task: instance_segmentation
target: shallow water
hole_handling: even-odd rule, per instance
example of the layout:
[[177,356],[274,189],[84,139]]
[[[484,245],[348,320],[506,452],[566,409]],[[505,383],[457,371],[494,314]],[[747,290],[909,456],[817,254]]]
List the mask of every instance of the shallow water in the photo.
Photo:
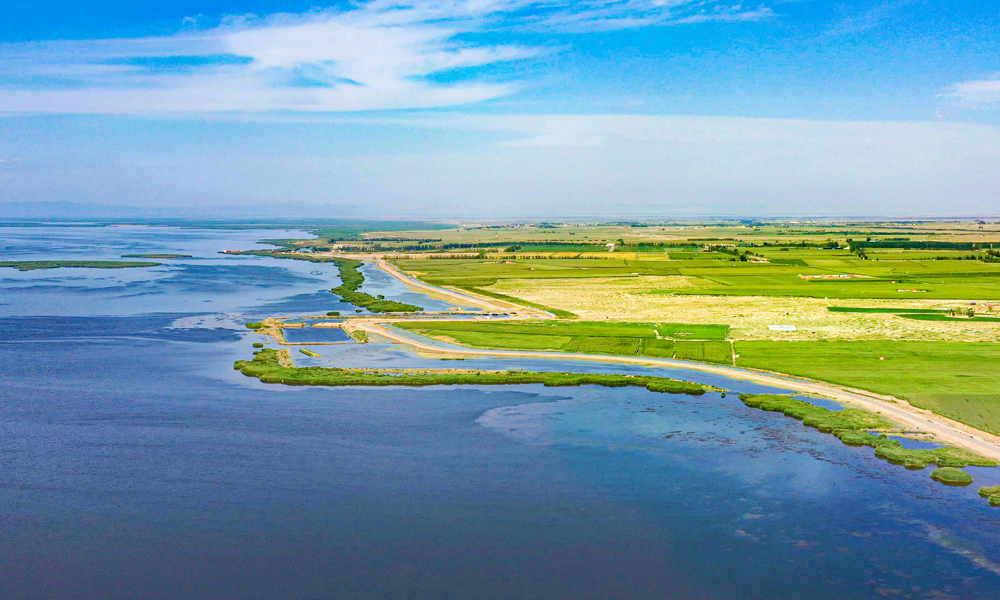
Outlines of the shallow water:
[[[968,488],[949,488],[930,481],[929,471],[908,471],[875,458],[870,448],[852,448],[784,416],[746,408],[734,394],[696,397],[660,394],[632,388],[518,386],[324,389],[266,385],[232,370],[233,361],[250,357],[256,336],[242,324],[264,315],[323,314],[340,304],[325,291],[337,284],[336,268],[290,260],[214,257],[214,251],[276,235],[251,232],[128,232],[127,241],[116,241],[117,232],[89,228],[52,230],[53,245],[84,259],[106,257],[101,247],[135,247],[137,252],[180,252],[195,247],[219,269],[207,275],[194,260],[136,280],[108,279],[108,272],[51,271],[27,287],[4,269],[0,310],[13,311],[14,301],[41,311],[0,321],[0,598],[371,598],[627,597],[632,598],[831,598],[878,597],[995,598],[1000,585],[1000,513],[976,495],[979,485],[995,485],[997,469],[968,469],[978,481]],[[656,374],[699,380],[736,391],[780,391],[690,371],[526,359],[427,360],[397,345],[315,346],[322,358],[294,357],[299,364],[589,370]],[[44,253],[36,235],[10,237],[0,228],[3,245],[24,257]]]
[[283,328],[283,334],[286,341],[292,343],[309,343],[320,342],[324,343],[343,342],[347,342],[352,339],[340,328],[326,328],[310,327],[297,327]]

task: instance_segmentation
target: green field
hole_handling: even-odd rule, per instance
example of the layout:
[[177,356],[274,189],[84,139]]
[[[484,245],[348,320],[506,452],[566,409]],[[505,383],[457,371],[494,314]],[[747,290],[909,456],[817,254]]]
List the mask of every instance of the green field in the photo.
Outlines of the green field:
[[105,269],[134,268],[158,266],[162,263],[148,262],[108,261],[4,261],[0,263],[0,267],[14,268],[20,271],[27,271],[44,269],[67,268],[98,268]]
[[732,345],[725,339],[729,328],[725,325],[693,325],[669,323],[544,322],[466,321],[415,321],[396,323],[397,327],[425,336],[446,338],[470,347],[494,349],[555,351],[577,353],[675,358],[727,364],[732,362]]
[[774,256],[772,262],[760,263],[737,261],[727,254],[715,252],[674,253],[669,261],[662,257],[630,259],[618,258],[568,259],[552,258],[472,259],[441,258],[425,259],[400,259],[395,262],[404,270],[431,284],[464,287],[486,287],[502,280],[666,276],[685,276],[695,285],[689,288],[667,289],[662,292],[674,294],[803,297],[857,299],[922,299],[981,300],[1000,299],[1000,264],[971,260],[909,260],[905,259],[863,260],[846,250],[797,249],[786,252],[771,248],[752,248],[757,254]]
[[841,342],[790,342],[744,341],[734,343],[738,366],[756,368],[825,381],[903,398],[914,405],[996,434],[1000,433],[1000,346],[996,343],[873,341]]

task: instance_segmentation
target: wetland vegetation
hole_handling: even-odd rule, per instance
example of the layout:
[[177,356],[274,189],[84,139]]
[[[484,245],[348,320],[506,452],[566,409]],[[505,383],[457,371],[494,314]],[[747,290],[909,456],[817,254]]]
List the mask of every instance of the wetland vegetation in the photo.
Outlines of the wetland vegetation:
[[595,373],[541,372],[516,370],[498,371],[464,370],[430,370],[408,371],[348,369],[330,367],[291,367],[288,350],[265,349],[256,352],[252,361],[238,360],[233,367],[245,375],[258,378],[265,383],[293,385],[344,386],[414,386],[451,385],[507,385],[540,384],[552,387],[595,385],[607,387],[643,387],[654,392],[696,395],[703,395],[708,388],[696,383],[661,377]]
[[14,268],[20,271],[63,268],[91,268],[108,269],[137,268],[158,266],[162,263],[151,262],[86,260],[82,261],[66,260],[56,261],[0,261],[0,268]]
[[854,446],[868,446],[875,449],[875,455],[894,464],[902,465],[909,469],[922,469],[933,463],[939,466],[932,474],[932,478],[944,483],[966,485],[972,482],[972,477],[959,467],[969,466],[996,467],[996,462],[964,449],[946,445],[934,448],[905,448],[898,439],[888,437],[886,433],[899,433],[902,429],[897,425],[872,412],[854,408],[833,411],[790,396],[765,394],[741,394],[740,398],[747,406],[767,411],[780,412],[787,416],[803,421],[805,425],[833,435],[846,444]]
[[329,291],[340,296],[342,300],[360,308],[364,308],[374,313],[409,312],[416,312],[422,310],[422,307],[386,299],[382,296],[377,297],[358,291],[364,281],[364,275],[358,270],[364,262],[348,259],[333,259],[339,270],[342,284]]

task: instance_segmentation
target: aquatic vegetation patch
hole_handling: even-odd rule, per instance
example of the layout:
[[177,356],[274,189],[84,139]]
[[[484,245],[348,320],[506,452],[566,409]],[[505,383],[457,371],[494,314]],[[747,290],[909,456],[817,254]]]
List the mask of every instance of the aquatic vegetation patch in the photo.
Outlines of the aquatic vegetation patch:
[[979,495],[989,500],[991,506],[1000,507],[1000,485],[996,486],[979,488]]
[[878,415],[861,409],[848,409],[832,411],[789,396],[765,394],[741,394],[740,398],[747,406],[780,413],[803,421],[805,425],[833,435],[846,444],[854,446],[869,446],[875,449],[875,455],[894,464],[903,465],[911,469],[922,469],[931,464],[951,468],[971,466],[996,467],[996,462],[961,448],[946,446],[930,449],[912,449],[903,447],[900,441],[890,438],[883,433],[876,435],[870,432],[899,430],[897,426]]
[[287,350],[264,349],[257,352],[252,360],[237,361],[233,367],[245,375],[259,378],[262,382],[289,385],[353,386],[408,386],[455,385],[508,385],[541,384],[551,387],[594,385],[609,387],[643,387],[653,392],[695,395],[701,395],[708,391],[706,387],[696,383],[661,377],[614,374],[557,372],[456,370],[383,371],[327,367],[296,367],[291,365],[290,356]]
[[249,322],[244,325],[249,329],[257,330],[263,328],[264,326],[262,322]]
[[264,344],[260,342],[255,342],[253,345],[254,348],[263,348],[264,346]]
[[931,474],[931,478],[947,485],[958,486],[967,486],[973,482],[973,477],[961,469],[953,467],[943,467],[934,470]]
[[300,349],[300,353],[304,355],[316,358],[318,358],[322,356],[317,352],[306,349]]

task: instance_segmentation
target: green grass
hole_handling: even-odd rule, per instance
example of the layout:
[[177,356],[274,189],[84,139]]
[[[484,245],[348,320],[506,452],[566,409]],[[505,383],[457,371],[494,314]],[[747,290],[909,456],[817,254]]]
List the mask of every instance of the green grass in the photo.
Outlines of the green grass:
[[264,383],[296,385],[349,386],[419,386],[442,385],[508,385],[539,384],[555,387],[590,385],[599,385],[607,387],[643,387],[653,392],[703,395],[707,389],[700,384],[660,377],[611,374],[590,374],[559,372],[508,371],[429,371],[393,373],[322,367],[287,367],[279,364],[283,353],[286,360],[290,360],[287,350],[264,349],[257,352],[252,361],[236,361],[234,368],[247,376],[259,378]]
[[947,309],[930,309],[908,308],[875,308],[855,307],[832,306],[827,307],[828,311],[833,312],[862,313],[886,313],[890,314],[909,313],[927,313],[931,314],[940,313],[948,313]]
[[317,358],[322,356],[317,352],[306,349],[299,349],[300,353],[307,356]]
[[68,268],[92,268],[109,269],[150,267],[158,266],[162,263],[148,262],[112,261],[0,261],[0,267],[14,268],[20,271],[27,271],[43,269]]
[[261,322],[249,322],[244,325],[248,328],[255,330],[263,328],[263,323]]
[[264,346],[264,344],[260,342],[256,342],[252,344],[254,348],[263,348]]
[[745,341],[735,343],[738,366],[757,368],[830,382],[903,398],[914,405],[995,434],[1000,434],[1000,388],[996,385],[1000,378],[1000,344],[983,342],[853,341],[789,342]]
[[492,298],[506,301],[515,304],[528,307],[533,308],[547,312],[558,318],[567,319],[575,319],[579,316],[569,311],[558,309],[510,296],[470,286],[455,286],[461,289]]
[[732,348],[731,344],[727,342],[711,341],[679,341],[675,343],[675,358],[703,362],[707,362],[732,365]]
[[988,499],[991,506],[1000,507],[1000,485],[996,486],[980,488],[978,492],[980,496]]
[[[964,449],[951,446],[943,446],[931,449],[910,449],[903,447],[899,440],[890,438],[884,434],[874,435],[870,431],[892,431],[896,426],[875,413],[860,409],[848,409],[833,411],[790,396],[766,394],[741,394],[740,398],[747,406],[767,411],[780,412],[822,432],[832,434],[846,444],[856,446],[869,446],[875,449],[875,455],[894,464],[903,465],[911,469],[922,469],[931,464],[965,473],[956,467],[971,466],[996,467],[996,462]],[[950,470],[949,477],[958,477]]]
[[978,315],[970,318],[956,317],[952,317],[945,314],[899,314],[900,317],[914,320],[933,321],[964,322],[1000,322],[1000,318],[996,317],[982,316]]
[[967,486],[973,482],[973,478],[966,472],[959,468],[951,467],[943,467],[934,470],[931,474],[931,478],[947,485],[958,486]]
[[[804,297],[865,299],[870,298],[982,300],[1000,299],[1000,265],[973,260],[954,261],[897,259],[895,255],[875,260],[862,260],[846,250],[796,250],[785,252],[778,248],[753,247],[753,251],[773,259],[771,263],[732,262],[730,255],[715,253],[693,253],[681,260],[627,259],[616,258],[574,259],[517,258],[513,260],[483,259],[409,259],[396,261],[401,268],[432,284],[479,288],[492,285],[501,280],[524,279],[623,277],[681,275],[688,276],[695,286],[688,288],[661,290],[668,294]],[[862,275],[867,277],[850,279],[803,279],[800,275]]]
[[168,259],[191,258],[193,255],[181,254],[126,254],[121,256],[124,258],[137,258],[160,259]]
[[633,337],[586,337],[581,336],[572,338],[570,342],[563,348],[566,352],[633,356],[638,354],[640,346],[641,338]]
[[705,325],[638,323],[518,321],[412,321],[394,324],[398,327],[424,336],[449,338],[463,345],[480,348],[518,350],[544,350],[576,353],[674,358],[728,364],[732,362],[730,342],[724,341],[729,329],[726,325]]
[[365,331],[358,330],[354,330],[349,332],[349,336],[354,340],[359,343],[363,343],[368,342],[370,338]]

